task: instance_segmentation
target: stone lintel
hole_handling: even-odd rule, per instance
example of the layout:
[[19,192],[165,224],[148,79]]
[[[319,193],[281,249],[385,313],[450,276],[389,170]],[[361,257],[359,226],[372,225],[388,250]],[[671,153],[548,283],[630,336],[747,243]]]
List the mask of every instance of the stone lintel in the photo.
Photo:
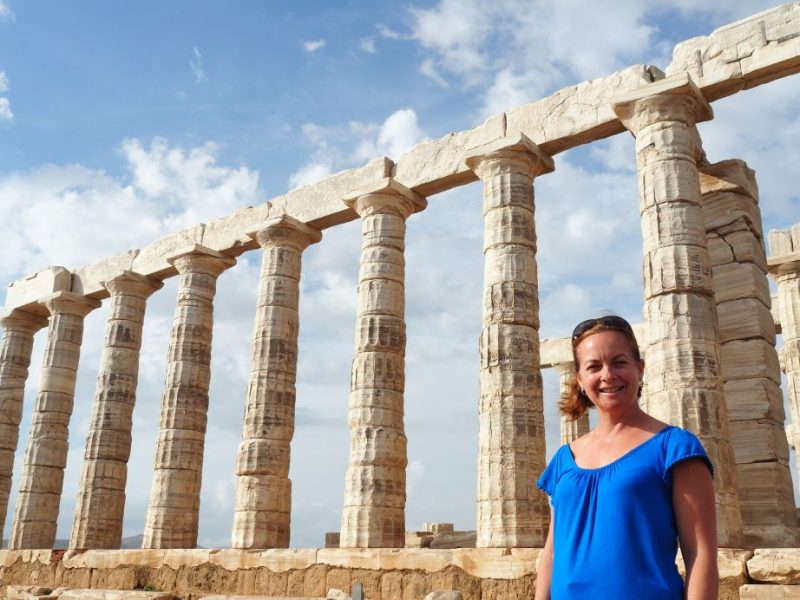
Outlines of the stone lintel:
[[684,72],[673,75],[619,95],[612,99],[612,107],[615,113],[627,128],[633,130],[632,123],[637,112],[637,108],[640,102],[659,96],[691,97],[694,101],[696,106],[693,124],[712,119],[713,111],[710,105],[688,74]]
[[381,180],[365,185],[345,195],[342,200],[348,206],[357,212],[356,204],[358,200],[370,196],[390,196],[397,197],[404,200],[411,213],[419,212],[427,207],[427,199],[408,188],[391,177],[386,177]]
[[767,262],[769,274],[774,277],[795,272],[800,271],[800,250],[792,253],[768,257]]
[[72,275],[66,268],[59,266],[52,266],[31,274],[9,284],[5,304],[5,310],[9,312],[20,307],[27,311],[41,314],[42,307],[38,304],[41,298],[55,292],[64,291],[71,291],[72,283]]
[[307,236],[311,243],[318,243],[322,238],[322,234],[320,230],[310,226],[286,214],[282,214],[268,219],[259,225],[248,229],[246,235],[250,238],[260,243],[262,239],[266,240],[272,237],[269,232],[280,230],[289,230],[298,232]]
[[535,175],[540,175],[554,171],[555,167],[553,159],[523,133],[517,134],[503,138],[475,147],[466,150],[463,159],[464,164],[470,169],[475,171],[480,163],[485,159],[503,155],[507,153],[522,153],[530,155],[536,161],[537,167]]

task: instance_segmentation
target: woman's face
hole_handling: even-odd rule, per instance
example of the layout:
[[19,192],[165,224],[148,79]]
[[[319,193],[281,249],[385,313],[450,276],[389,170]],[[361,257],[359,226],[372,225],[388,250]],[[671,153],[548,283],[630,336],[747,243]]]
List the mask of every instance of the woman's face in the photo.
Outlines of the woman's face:
[[600,411],[613,412],[624,410],[636,405],[638,400],[638,392],[643,373],[644,363],[635,359],[629,341],[621,332],[613,330],[604,330],[590,335],[581,341],[575,350],[578,366],[576,375],[579,384],[589,398]]

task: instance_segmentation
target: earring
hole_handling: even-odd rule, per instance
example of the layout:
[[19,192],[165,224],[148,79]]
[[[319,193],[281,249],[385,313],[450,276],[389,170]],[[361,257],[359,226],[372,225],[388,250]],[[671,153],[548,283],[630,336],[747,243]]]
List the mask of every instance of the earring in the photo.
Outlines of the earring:
[[581,387],[580,389],[579,387],[580,394],[585,396],[586,395],[585,390]]

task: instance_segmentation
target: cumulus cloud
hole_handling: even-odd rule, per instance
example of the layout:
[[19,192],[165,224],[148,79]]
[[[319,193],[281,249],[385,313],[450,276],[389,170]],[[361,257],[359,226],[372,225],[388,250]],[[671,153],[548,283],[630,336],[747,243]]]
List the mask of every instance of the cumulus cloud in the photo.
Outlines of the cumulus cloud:
[[326,45],[326,39],[321,39],[317,40],[303,41],[303,47],[306,53],[312,54],[325,47]]
[[408,108],[396,111],[389,116],[377,129],[357,123],[351,124],[351,128],[362,131],[365,135],[356,148],[354,156],[358,159],[365,161],[380,156],[387,156],[394,159],[398,158],[417,144],[428,138],[418,124],[416,112],[412,109]]
[[0,93],[8,92],[9,88],[9,83],[7,75],[4,71],[0,71]]
[[200,51],[197,47],[193,47],[193,56],[189,64],[194,77],[197,84],[204,82],[207,78],[204,68],[202,55]]
[[170,145],[165,139],[155,138],[147,146],[137,139],[124,140],[119,149],[125,164],[125,174],[120,178],[80,165],[46,165],[29,171],[13,173],[0,177],[0,218],[5,224],[0,246],[8,254],[0,269],[0,278],[7,281],[50,264],[60,264],[70,268],[77,268],[109,255],[146,244],[160,236],[226,214],[254,202],[259,174],[245,167],[233,168],[217,164],[218,147],[212,143],[189,149]]
[[333,172],[359,164],[381,156],[386,156],[396,159],[418,143],[428,138],[418,122],[416,113],[413,109],[407,108],[396,111],[390,115],[380,124],[351,121],[346,128],[331,128],[308,122],[302,126],[303,134],[312,147],[310,159],[290,175],[288,183],[290,189],[314,183]]

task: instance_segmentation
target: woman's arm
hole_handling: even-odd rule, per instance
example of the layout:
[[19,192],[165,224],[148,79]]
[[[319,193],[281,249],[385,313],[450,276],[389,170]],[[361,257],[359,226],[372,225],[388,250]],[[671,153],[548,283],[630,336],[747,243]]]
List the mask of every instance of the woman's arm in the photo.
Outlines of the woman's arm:
[[700,459],[687,459],[673,466],[673,491],[672,500],[677,524],[680,546],[686,569],[686,600],[715,600],[718,594],[719,578],[717,566],[717,544],[714,490],[710,472],[706,464]]
[[535,600],[549,600],[551,583],[553,555],[553,512],[551,507],[550,522],[549,529],[546,542],[540,554],[537,567],[536,585],[535,594]]

